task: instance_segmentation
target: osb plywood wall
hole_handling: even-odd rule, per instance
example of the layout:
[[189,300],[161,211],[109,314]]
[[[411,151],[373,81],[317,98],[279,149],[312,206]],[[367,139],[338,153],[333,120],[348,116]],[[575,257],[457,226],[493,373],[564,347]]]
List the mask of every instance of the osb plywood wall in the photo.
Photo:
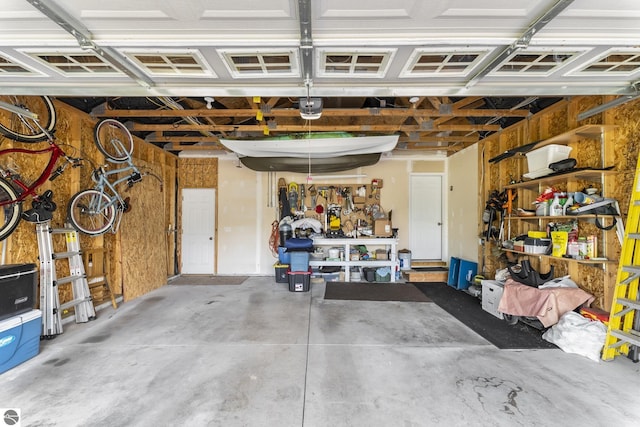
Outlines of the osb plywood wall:
[[[577,115],[611,100],[611,97],[579,97],[563,101],[519,123],[491,136],[480,143],[480,177],[482,200],[480,210],[484,208],[491,190],[502,191],[510,182],[518,182],[528,170],[525,157],[516,157],[491,164],[488,160],[505,151],[532,142],[549,138],[588,124],[615,125],[615,129],[605,132],[603,139],[577,138],[568,145],[572,148],[570,156],[577,159],[578,167],[594,167],[613,166],[617,174],[604,177],[604,185],[598,186],[605,196],[617,199],[625,220],[640,147],[640,101],[631,102],[581,121],[577,121]],[[610,308],[617,267],[617,263],[591,265],[572,263],[546,258],[528,257],[534,267],[545,273],[553,265],[556,277],[568,274],[581,287],[596,296],[595,305],[606,310]],[[494,240],[479,246],[480,269],[486,277],[492,277],[498,269],[506,267],[508,259]],[[620,253],[620,246],[614,231],[610,231],[599,245],[600,254],[604,251],[609,259],[617,261]],[[580,221],[580,235],[600,234],[599,230],[591,223]],[[532,209],[531,200],[524,199],[515,201],[515,207]],[[570,184],[576,189],[592,186],[592,181],[579,181]],[[522,222],[519,231],[538,228],[537,222],[527,223]],[[573,190],[561,182],[556,187],[559,191]],[[480,236],[486,231],[486,224],[481,224]],[[512,261],[518,258],[510,255]]]
[[[80,249],[105,248],[108,268],[107,275],[109,284],[115,294],[122,295],[126,301],[165,284],[167,276],[175,260],[170,251],[173,246],[168,245],[167,231],[170,224],[175,224],[175,206],[177,157],[135,137],[133,158],[136,165],[144,171],[149,171],[160,177],[162,182],[146,175],[141,182],[127,190],[125,186],[120,188],[124,195],[131,198],[132,210],[124,214],[118,233],[94,237],[80,235]],[[49,182],[40,190],[51,189],[54,193],[54,200],[58,206],[51,223],[54,228],[65,224],[68,200],[77,192],[93,185],[91,178],[92,165],[108,164],[93,142],[93,130],[97,120],[65,104],[53,101],[58,115],[55,131],[56,140],[69,155],[88,159],[81,168],[68,169],[53,182]],[[34,224],[22,221],[14,233],[5,241],[6,249],[5,264],[22,263],[35,263],[39,268],[38,247]],[[19,165],[22,176],[34,178],[42,171],[48,160],[47,156],[23,156],[10,159]],[[68,261],[60,260],[55,262],[58,278],[68,275]],[[72,299],[70,285],[60,286],[61,304]],[[64,236],[54,236],[54,251],[61,252],[66,250]],[[99,294],[93,295],[95,304],[111,297],[98,289]],[[26,145],[6,139],[0,140],[2,147]],[[46,142],[28,146],[33,149],[46,147]],[[30,201],[26,201],[24,208],[30,208]]]
[[217,188],[218,184],[218,178],[217,174],[218,166],[218,158],[179,158],[179,188]]

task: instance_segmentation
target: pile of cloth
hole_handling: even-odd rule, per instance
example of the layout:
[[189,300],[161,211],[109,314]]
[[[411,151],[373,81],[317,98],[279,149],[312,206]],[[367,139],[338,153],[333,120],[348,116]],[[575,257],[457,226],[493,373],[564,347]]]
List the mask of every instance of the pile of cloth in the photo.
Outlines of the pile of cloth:
[[497,310],[506,314],[528,317],[536,317],[546,329],[557,323],[563,314],[574,310],[583,305],[590,306],[596,297],[581,289],[568,276],[552,280],[538,287],[533,287],[517,282],[513,278],[509,278],[505,281],[503,293]]

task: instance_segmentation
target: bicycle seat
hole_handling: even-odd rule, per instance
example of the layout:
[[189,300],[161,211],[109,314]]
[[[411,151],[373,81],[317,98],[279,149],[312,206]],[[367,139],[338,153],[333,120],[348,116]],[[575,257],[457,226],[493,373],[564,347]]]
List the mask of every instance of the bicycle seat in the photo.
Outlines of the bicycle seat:
[[22,213],[22,219],[29,222],[36,223],[40,223],[48,221],[52,219],[53,215],[52,211],[46,209],[40,208],[33,208],[28,210],[27,210]]

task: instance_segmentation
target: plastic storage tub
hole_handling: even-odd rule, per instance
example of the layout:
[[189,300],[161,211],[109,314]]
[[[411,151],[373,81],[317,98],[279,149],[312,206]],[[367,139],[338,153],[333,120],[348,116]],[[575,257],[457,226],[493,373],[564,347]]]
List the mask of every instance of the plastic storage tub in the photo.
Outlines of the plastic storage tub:
[[305,251],[294,251],[290,253],[290,270],[293,272],[306,272],[309,268],[309,252]]
[[504,290],[504,285],[494,280],[481,280],[482,288],[482,309],[487,312],[500,319],[504,317],[502,313],[497,310]]
[[276,283],[288,283],[288,276],[287,274],[289,269],[289,265],[285,264],[276,264],[274,265],[275,273],[275,279]]
[[289,291],[294,292],[305,292],[309,291],[310,285],[310,281],[312,272],[309,268],[307,272],[299,272],[289,271],[288,273]]
[[548,168],[549,164],[568,158],[572,148],[567,146],[555,144],[550,144],[543,147],[526,153],[529,173],[543,169]]
[[457,289],[462,290],[467,289],[471,285],[475,278],[477,271],[478,263],[461,259],[460,261],[460,265],[457,284]]
[[460,258],[455,257],[451,257],[449,264],[449,270],[447,284],[453,287],[457,287],[460,265]]

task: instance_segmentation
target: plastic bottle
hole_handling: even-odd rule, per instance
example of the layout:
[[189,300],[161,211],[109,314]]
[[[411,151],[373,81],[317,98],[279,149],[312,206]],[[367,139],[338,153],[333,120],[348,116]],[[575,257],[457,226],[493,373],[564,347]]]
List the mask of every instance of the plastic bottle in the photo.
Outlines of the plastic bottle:
[[552,216],[560,216],[563,214],[563,210],[562,206],[560,202],[560,193],[554,193],[554,197],[552,202],[551,202],[549,215]]
[[566,215],[567,209],[574,204],[573,193],[568,193],[568,196],[566,201],[563,206],[563,215]]

